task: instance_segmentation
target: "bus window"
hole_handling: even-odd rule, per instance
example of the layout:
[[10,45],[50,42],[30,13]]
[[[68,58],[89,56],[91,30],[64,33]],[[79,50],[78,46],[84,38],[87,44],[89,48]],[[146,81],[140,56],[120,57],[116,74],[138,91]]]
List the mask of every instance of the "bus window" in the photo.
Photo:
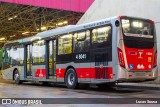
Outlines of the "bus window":
[[10,63],[11,62],[10,53],[10,48],[5,48],[4,50],[4,54],[3,58],[4,56],[3,62],[9,62]]
[[121,18],[122,27],[124,42],[125,46],[129,47],[130,48],[153,48],[154,44],[154,24],[153,24],[148,20],[137,19],[131,18],[123,18],[122,20]]
[[33,57],[33,63],[44,63],[45,61],[45,49],[44,40],[39,40],[41,41],[34,42],[33,45],[32,55]]
[[21,45],[19,47],[19,60],[20,64],[23,64],[24,62],[24,47],[25,46]]
[[96,28],[92,30],[92,43],[95,44],[104,43],[109,42],[111,45],[111,26],[106,26],[104,27]]
[[73,37],[74,41],[74,53],[83,52],[88,52],[89,51],[90,43],[90,32],[88,29],[87,31],[79,32],[74,34],[74,39]]
[[53,59],[53,41],[49,41],[49,76],[53,76],[53,71],[54,73],[53,68],[53,63],[52,65]]
[[14,65],[20,64],[19,63],[19,51],[18,46],[12,46],[10,51],[10,55],[12,62],[11,60],[13,66]]
[[66,34],[68,35],[63,35],[58,38],[58,55],[65,54],[71,54],[72,52],[72,34]]

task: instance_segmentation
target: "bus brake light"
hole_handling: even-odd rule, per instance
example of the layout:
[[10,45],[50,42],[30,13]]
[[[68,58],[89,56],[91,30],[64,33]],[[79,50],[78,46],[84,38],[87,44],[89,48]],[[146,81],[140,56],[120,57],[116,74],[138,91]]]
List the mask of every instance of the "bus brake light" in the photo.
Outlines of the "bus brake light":
[[118,55],[120,66],[124,67],[125,69],[125,65],[124,58],[122,50],[118,48]]

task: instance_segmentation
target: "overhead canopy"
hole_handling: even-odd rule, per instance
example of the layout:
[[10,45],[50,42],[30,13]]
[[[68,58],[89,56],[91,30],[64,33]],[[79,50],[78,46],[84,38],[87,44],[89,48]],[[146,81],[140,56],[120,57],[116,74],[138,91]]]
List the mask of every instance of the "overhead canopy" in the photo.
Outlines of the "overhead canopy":
[[63,10],[67,10],[77,12],[82,12],[82,13],[86,12],[86,11],[94,1],[95,0],[0,0],[0,1],[12,3],[27,5],[42,7],[57,9]]

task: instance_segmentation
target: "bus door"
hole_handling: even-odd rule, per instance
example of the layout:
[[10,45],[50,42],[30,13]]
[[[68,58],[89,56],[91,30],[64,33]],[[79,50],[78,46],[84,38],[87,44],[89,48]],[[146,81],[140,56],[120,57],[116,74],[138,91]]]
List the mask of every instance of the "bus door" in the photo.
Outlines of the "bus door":
[[48,62],[47,60],[48,64],[48,76],[50,79],[55,77],[56,75],[56,40],[50,40],[48,43],[48,51],[49,49],[48,53],[49,51],[48,56],[49,54],[48,58]]
[[26,78],[32,78],[32,69],[31,71],[32,67],[32,44],[28,44],[30,45],[26,45],[26,51],[25,54],[26,52],[25,58],[26,62],[25,66],[26,64],[25,72]]

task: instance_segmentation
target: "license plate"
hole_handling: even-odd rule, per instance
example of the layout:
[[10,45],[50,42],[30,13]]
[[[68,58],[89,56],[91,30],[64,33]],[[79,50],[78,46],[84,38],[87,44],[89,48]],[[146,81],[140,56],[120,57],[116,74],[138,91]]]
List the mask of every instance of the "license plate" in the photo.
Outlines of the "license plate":
[[137,72],[136,71],[135,76],[145,76],[147,74],[144,72]]

